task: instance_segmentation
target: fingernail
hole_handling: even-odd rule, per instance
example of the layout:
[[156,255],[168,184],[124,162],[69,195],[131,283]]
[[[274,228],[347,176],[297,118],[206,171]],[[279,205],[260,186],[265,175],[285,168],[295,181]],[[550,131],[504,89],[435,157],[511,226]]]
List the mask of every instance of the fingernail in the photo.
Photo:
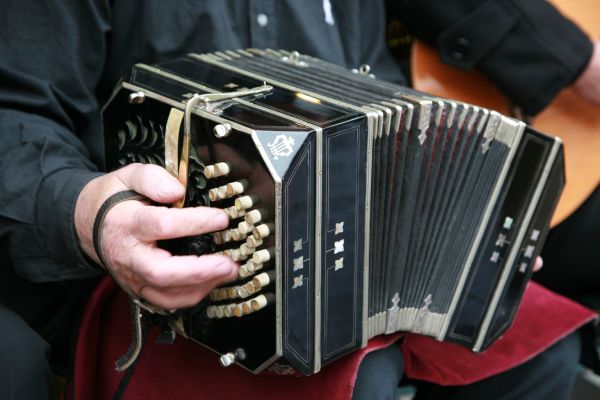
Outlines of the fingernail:
[[217,209],[213,209],[214,211],[214,219],[217,224],[221,226],[226,227],[229,223],[229,219],[227,215],[223,210]]
[[228,260],[218,264],[217,268],[217,272],[221,275],[226,276],[232,273],[232,267],[231,262]]

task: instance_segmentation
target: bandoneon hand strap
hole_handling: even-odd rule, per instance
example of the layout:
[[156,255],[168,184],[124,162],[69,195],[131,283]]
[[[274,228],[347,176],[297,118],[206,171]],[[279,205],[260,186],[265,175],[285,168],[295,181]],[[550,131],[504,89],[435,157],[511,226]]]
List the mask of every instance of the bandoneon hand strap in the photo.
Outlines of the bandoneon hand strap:
[[157,325],[156,318],[152,318],[157,314],[162,315],[168,315],[167,311],[156,307],[148,303],[135,294],[132,290],[125,286],[113,272],[104,254],[102,242],[102,228],[104,220],[108,212],[116,205],[122,202],[132,200],[146,200],[146,197],[132,190],[127,190],[116,193],[110,196],[101,206],[96,216],[93,227],[93,240],[94,248],[102,266],[111,274],[113,278],[129,296],[130,300],[130,313],[132,325],[132,341],[126,353],[116,361],[116,371],[124,371],[134,364],[139,355],[148,332],[151,327]]

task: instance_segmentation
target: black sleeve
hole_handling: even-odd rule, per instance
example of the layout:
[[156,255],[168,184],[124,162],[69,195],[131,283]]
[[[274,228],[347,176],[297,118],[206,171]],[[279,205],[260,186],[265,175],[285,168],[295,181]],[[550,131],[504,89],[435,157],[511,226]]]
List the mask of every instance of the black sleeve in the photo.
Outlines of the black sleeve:
[[95,87],[103,69],[105,52],[105,38],[109,28],[109,12],[108,1],[76,0],[3,0],[0,21],[0,238],[7,246],[12,266],[18,274],[32,281],[50,281],[77,278],[97,274],[97,269],[85,259],[79,247],[73,221],[75,202],[82,187],[98,174],[80,134],[88,129],[92,118],[98,115],[98,105],[95,98]]
[[404,22],[412,33],[437,46],[443,62],[465,69],[478,68],[528,114],[533,115],[542,110],[558,93],[561,89],[571,84],[581,73],[589,61],[593,46],[588,37],[572,22],[563,16],[545,0],[392,0],[387,3],[390,11]]

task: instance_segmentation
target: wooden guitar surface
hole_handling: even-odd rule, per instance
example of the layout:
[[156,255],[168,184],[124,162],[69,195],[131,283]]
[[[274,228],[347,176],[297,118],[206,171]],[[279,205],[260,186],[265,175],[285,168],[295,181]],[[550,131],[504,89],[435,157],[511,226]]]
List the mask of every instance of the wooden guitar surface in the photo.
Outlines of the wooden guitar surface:
[[[541,113],[533,121],[533,126],[544,133],[560,137],[564,141],[565,151],[565,170],[567,183],[563,192],[556,211],[552,219],[551,226],[557,225],[581,205],[600,183],[600,107],[592,104],[577,95],[571,88],[567,88]],[[435,50],[421,42],[415,42],[412,51],[412,67],[413,83],[416,89],[443,97],[455,99],[483,106],[510,115],[509,101],[480,72],[467,72],[441,63]],[[553,0],[552,3],[565,15],[576,22],[593,38],[600,37],[600,9],[594,0]]]

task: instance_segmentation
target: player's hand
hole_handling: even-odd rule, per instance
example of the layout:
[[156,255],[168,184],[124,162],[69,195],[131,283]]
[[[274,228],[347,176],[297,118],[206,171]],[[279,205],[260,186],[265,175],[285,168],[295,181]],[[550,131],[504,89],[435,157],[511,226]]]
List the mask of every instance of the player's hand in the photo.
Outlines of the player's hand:
[[543,265],[543,260],[539,255],[536,259],[533,269],[533,272],[536,272],[542,269]]
[[[219,255],[187,256],[175,256],[157,246],[157,240],[162,240],[197,235],[224,229],[228,226],[228,218],[222,210],[204,207],[178,209],[152,205],[144,202],[131,200],[117,204],[107,213],[102,226],[102,243],[104,255],[108,267],[119,284],[152,304],[165,309],[172,309],[193,306],[208,294],[214,287],[237,277],[238,267],[229,257]],[[75,211],[75,225],[81,248],[95,261],[100,262],[93,245],[92,230],[95,217],[102,203],[112,194],[125,190],[134,190],[157,203],[170,204],[184,197],[184,187],[164,169],[155,165],[132,164],[91,181],[83,188],[77,201]]]

